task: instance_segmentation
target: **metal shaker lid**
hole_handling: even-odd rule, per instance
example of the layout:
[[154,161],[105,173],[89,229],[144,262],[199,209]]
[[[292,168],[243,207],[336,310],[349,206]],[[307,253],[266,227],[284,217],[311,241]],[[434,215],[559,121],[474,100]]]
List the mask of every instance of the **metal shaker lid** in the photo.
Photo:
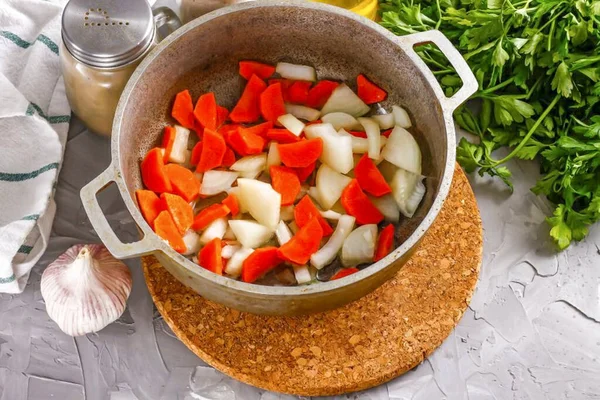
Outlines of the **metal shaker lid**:
[[64,10],[62,17],[62,38],[65,46],[75,58],[86,64],[97,67],[106,68],[117,67],[133,61],[143,54],[150,45],[153,40],[155,26],[152,11],[146,0],[70,0]]

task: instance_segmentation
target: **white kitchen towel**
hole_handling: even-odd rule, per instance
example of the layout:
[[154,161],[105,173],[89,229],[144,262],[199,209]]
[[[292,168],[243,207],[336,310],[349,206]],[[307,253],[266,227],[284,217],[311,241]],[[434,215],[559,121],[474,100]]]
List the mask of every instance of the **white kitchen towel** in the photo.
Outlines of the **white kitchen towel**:
[[0,292],[19,293],[23,291],[31,269],[46,249],[56,208],[53,198],[54,190],[61,164],[70,120],[70,112],[60,68],[59,53],[61,13],[66,0],[45,1],[41,0],[0,0]]

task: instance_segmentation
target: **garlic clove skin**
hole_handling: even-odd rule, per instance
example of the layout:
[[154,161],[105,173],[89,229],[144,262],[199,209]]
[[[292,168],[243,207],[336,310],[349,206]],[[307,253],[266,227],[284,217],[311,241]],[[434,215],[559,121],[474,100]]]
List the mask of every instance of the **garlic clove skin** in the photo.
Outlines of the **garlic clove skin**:
[[77,245],[70,248],[46,268],[41,279],[41,293],[46,305],[47,312],[51,319],[56,322],[61,330],[70,336],[79,336],[98,331],[120,317],[126,308],[126,302],[132,287],[132,280],[130,272],[126,265],[112,256],[105,246],[97,244]]

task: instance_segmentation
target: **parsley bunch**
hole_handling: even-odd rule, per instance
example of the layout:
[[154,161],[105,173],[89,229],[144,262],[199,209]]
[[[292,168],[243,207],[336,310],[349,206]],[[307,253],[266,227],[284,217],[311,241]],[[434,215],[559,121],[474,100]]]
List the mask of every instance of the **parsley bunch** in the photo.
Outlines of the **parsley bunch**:
[[[587,235],[589,226],[600,219],[600,0],[380,0],[382,15],[381,24],[399,36],[432,29],[440,29],[464,56],[479,82],[479,90],[473,97],[478,107],[461,107],[453,114],[460,127],[477,136],[476,143],[462,138],[457,149],[457,159],[466,171],[500,177],[512,190],[511,173],[503,164],[514,157],[526,160],[539,159],[543,176],[531,190],[537,194],[543,194],[556,205],[553,216],[546,219],[551,227],[550,234],[560,249],[568,247],[572,240],[581,240]],[[417,50],[439,80],[447,95],[452,95],[461,85],[461,81],[440,51],[432,46],[420,46]],[[504,146],[511,148],[509,154],[501,159],[494,158],[493,151]]]

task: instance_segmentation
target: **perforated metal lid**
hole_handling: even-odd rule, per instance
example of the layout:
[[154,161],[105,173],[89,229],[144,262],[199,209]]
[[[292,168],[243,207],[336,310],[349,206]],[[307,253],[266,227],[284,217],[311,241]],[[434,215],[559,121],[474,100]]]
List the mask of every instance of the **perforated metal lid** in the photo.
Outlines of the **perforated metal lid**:
[[154,30],[154,23],[152,11],[146,0],[70,0],[64,10],[62,18],[62,36],[65,46],[74,57],[84,63],[97,67],[108,68],[120,66],[135,60],[147,50],[153,40]]

